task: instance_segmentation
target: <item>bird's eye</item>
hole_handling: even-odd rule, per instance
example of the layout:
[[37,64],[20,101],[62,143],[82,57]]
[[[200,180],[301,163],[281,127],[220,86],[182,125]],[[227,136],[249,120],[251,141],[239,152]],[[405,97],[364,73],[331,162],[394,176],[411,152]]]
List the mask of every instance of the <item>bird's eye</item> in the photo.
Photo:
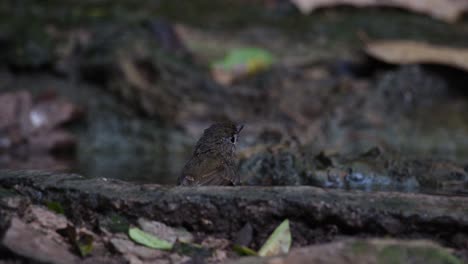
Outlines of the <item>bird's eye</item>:
[[236,143],[237,137],[234,135],[233,135],[230,140],[231,140],[232,143]]

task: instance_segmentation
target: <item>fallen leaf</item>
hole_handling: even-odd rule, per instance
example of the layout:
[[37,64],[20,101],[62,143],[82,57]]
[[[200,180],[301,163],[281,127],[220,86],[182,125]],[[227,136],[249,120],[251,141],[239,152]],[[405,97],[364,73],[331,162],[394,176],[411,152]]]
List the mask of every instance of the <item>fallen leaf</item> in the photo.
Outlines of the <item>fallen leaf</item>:
[[239,49],[235,49],[230,51],[226,57],[222,60],[213,64],[213,67],[218,68],[229,71],[245,69],[249,72],[254,72],[261,69],[267,67],[272,64],[274,60],[272,55],[268,51],[256,48],[241,48]]
[[399,64],[429,63],[434,64],[438,64],[455,67],[463,70],[468,71],[468,49],[464,48],[458,48],[435,45],[412,41],[375,41],[367,44],[365,48],[366,53],[375,58],[388,63]]
[[420,0],[416,1],[400,0],[291,0],[298,8],[302,13],[309,13],[314,10],[319,8],[336,6],[341,5],[348,5],[356,7],[391,7],[405,9],[410,11],[429,15],[434,18],[449,22],[453,22],[460,18],[464,12],[468,10],[468,2],[464,0]]
[[130,228],[129,231],[129,235],[131,239],[138,243],[148,247],[151,248],[165,250],[171,250],[173,245],[169,242],[165,240],[159,239],[159,238],[147,233],[142,230],[138,228]]
[[233,250],[237,253],[242,256],[256,256],[259,254],[253,250],[245,246],[235,245],[233,246]]
[[56,97],[53,97],[46,100],[38,102],[33,106],[29,114],[29,118],[34,131],[41,130],[47,130],[51,129],[56,128],[66,123],[79,119],[83,114],[82,110],[74,104],[65,99]]
[[286,219],[278,226],[270,236],[262,247],[258,252],[258,255],[264,257],[268,256],[272,256],[280,254],[284,254],[288,253],[292,243],[292,239],[290,231],[289,220]]
[[230,84],[234,80],[241,77],[259,72],[268,68],[273,64],[275,60],[272,54],[265,50],[257,48],[240,48],[231,50],[223,59],[212,64],[212,73],[214,79],[223,84]]
[[[47,155],[43,155],[53,151],[73,151],[76,144],[76,140],[74,136],[66,131],[62,126],[81,117],[83,113],[79,107],[71,102],[59,97],[54,93],[44,93],[41,100],[39,97],[33,99],[30,92],[21,90],[16,92],[0,94],[0,149],[14,153],[18,149],[28,148],[27,159],[12,158],[7,166],[11,168],[20,169],[23,165],[28,169],[52,168],[45,165],[38,166],[29,160]],[[64,164],[56,164],[59,166]]]

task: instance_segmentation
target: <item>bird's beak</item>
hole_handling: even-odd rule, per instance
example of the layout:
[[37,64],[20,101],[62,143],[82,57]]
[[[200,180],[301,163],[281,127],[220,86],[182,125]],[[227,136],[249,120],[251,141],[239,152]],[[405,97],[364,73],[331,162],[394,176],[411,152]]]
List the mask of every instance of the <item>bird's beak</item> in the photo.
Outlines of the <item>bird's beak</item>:
[[239,132],[243,129],[244,125],[245,124],[241,124],[236,126],[237,132],[237,133],[241,133]]

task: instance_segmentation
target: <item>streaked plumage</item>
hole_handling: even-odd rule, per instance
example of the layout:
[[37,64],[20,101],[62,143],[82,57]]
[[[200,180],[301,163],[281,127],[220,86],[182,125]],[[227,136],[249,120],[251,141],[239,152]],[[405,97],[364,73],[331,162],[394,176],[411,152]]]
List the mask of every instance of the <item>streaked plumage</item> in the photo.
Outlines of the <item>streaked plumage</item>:
[[211,126],[205,130],[202,136],[196,144],[195,149],[191,158],[184,167],[178,181],[178,185],[234,185],[238,184],[240,180],[237,174],[235,148],[237,140],[237,136],[243,127],[242,125],[236,125],[232,123],[218,123]]

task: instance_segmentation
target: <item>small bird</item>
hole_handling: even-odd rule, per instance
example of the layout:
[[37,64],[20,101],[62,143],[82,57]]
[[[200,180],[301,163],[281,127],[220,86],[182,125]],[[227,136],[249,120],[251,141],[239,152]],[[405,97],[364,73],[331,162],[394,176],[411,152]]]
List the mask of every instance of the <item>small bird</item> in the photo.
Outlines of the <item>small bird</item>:
[[236,185],[240,183],[240,179],[237,173],[237,165],[235,152],[238,135],[243,128],[243,125],[238,125],[228,122],[226,123],[217,123],[204,130],[203,134],[196,144],[195,149],[191,158],[184,167],[178,181],[178,185],[190,186],[211,185]]

